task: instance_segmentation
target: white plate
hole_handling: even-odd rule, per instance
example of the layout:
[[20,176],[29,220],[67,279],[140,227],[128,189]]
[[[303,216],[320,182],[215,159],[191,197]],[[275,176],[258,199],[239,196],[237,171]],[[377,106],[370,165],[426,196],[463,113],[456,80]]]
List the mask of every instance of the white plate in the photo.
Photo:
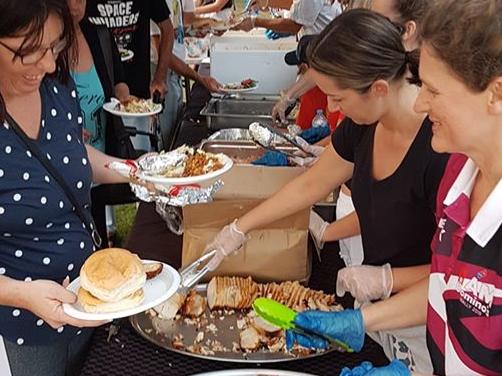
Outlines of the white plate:
[[162,110],[162,105],[160,104],[154,104],[154,108],[153,111],[148,112],[136,113],[127,112],[118,110],[117,107],[118,102],[113,100],[109,102],[108,102],[103,105],[103,109],[108,112],[112,113],[112,114],[117,116],[136,117],[142,117],[151,116],[160,113]]
[[220,157],[223,163],[223,167],[215,171],[202,175],[190,177],[173,177],[153,176],[140,173],[138,177],[143,180],[147,181],[164,186],[195,184],[207,181],[218,177],[224,174],[230,170],[233,165],[233,161],[227,155],[222,155],[218,157]]
[[119,50],[120,55],[122,63],[130,60],[134,57],[134,52],[130,50],[124,49],[123,50]]
[[191,376],[314,376],[310,374],[290,371],[281,370],[263,369],[258,368],[256,369],[240,369],[221,371],[216,371],[204,373],[197,374]]
[[242,93],[255,91],[259,87],[259,83],[257,82],[256,81],[255,86],[248,88],[233,89],[229,89],[224,87],[221,89],[223,92],[230,93]]
[[[147,280],[143,288],[144,292],[144,299],[141,305],[128,309],[115,312],[103,313],[90,313],[85,311],[78,301],[73,304],[63,303],[64,312],[70,316],[84,320],[111,320],[119,318],[131,316],[145,311],[158,305],[170,298],[177,290],[181,282],[181,278],[179,274],[175,269],[164,263],[162,271],[159,275],[149,280]],[[80,276],[66,288],[70,291],[77,294],[80,284]],[[145,263],[152,263],[157,261],[145,260],[141,260]]]

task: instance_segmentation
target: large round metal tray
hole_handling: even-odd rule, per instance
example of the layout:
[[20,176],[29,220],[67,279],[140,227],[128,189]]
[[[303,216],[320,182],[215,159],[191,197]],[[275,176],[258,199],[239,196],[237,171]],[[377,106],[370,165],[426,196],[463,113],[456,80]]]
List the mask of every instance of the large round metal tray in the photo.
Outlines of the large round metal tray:
[[265,369],[235,369],[237,370],[215,371],[197,374],[191,376],[313,376],[313,375],[301,372],[297,372],[281,370]]
[[[323,352],[316,352],[309,354],[293,355],[282,351],[274,353],[264,349],[254,352],[245,353],[223,352],[215,352],[215,355],[204,355],[190,352],[186,350],[180,350],[173,347],[172,342],[174,336],[181,333],[184,337],[183,342],[188,345],[193,343],[198,333],[195,325],[187,325],[183,319],[177,320],[163,320],[152,316],[146,312],[130,317],[132,326],[140,335],[149,341],[165,349],[189,356],[199,358],[226,362],[249,363],[271,363],[300,360],[319,356],[337,349],[331,348]],[[209,309],[206,314],[210,323],[214,323],[218,330],[214,334],[205,331],[203,343],[208,339],[215,339],[221,342],[222,345],[228,349],[232,349],[232,343],[235,342],[239,343],[239,331],[237,327],[237,321],[239,313],[222,316],[213,313],[214,319],[209,318]],[[199,285],[196,288],[199,293],[204,296],[206,295],[206,285]]]

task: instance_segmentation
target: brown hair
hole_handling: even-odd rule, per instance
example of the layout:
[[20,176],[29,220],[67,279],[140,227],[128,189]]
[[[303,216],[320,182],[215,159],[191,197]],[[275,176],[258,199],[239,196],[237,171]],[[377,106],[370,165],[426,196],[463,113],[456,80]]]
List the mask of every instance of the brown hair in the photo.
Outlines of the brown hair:
[[[74,28],[72,19],[67,4],[66,0],[0,0],[0,34],[0,38],[25,36],[25,38],[19,50],[27,51],[33,51],[39,48],[42,42],[45,23],[50,14],[55,14],[60,18],[63,24],[63,31],[62,38],[66,38],[67,42],[65,49],[58,55],[56,62],[56,70],[53,75],[63,83],[66,83],[70,77],[69,63],[70,65],[70,48],[74,41]],[[0,93],[0,122],[5,121],[6,114],[5,101]],[[14,58],[19,56],[17,53]]]
[[355,9],[346,12],[334,19],[323,31],[309,49],[310,67],[333,78],[342,89],[352,89],[362,93],[366,92],[373,83],[379,79],[391,81],[403,78],[409,69],[413,76],[409,81],[414,84],[418,83],[418,52],[407,53],[402,43],[400,29],[385,17],[374,12],[364,9]]
[[429,0],[393,0],[394,4],[393,6],[395,11],[399,14],[399,22],[403,24],[409,21],[414,21],[418,24],[421,23],[423,17],[431,1]]
[[425,16],[420,30],[421,38],[426,45],[432,47],[433,53],[440,59],[449,66],[452,71],[472,90],[476,92],[484,91],[494,77],[502,75],[502,0],[436,0],[432,5]]

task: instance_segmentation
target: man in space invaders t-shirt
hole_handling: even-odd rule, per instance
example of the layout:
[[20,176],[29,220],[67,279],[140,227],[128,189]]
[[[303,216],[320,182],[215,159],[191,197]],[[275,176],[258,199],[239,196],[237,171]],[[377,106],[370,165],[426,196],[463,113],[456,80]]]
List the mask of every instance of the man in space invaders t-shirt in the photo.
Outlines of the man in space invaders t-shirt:
[[151,75],[150,68],[150,19],[158,24],[169,19],[170,12],[164,0],[88,0],[86,12],[89,21],[94,24],[107,26],[112,32],[123,57],[124,62],[125,80],[129,87],[132,94],[142,98],[150,98],[150,92],[149,88]]

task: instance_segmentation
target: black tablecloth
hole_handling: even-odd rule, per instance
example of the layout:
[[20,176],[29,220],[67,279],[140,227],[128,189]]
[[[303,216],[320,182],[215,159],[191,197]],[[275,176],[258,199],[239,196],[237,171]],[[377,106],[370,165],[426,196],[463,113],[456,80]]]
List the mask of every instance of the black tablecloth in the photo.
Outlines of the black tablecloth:
[[[156,346],[140,337],[129,324],[127,320],[123,320],[119,334],[112,339],[110,343],[107,342],[107,326],[97,329],[93,338],[90,350],[81,375],[86,376],[134,376],[138,375],[161,376],[190,375],[203,372],[228,369],[261,367],[254,364],[243,364],[209,361],[174,353]],[[127,248],[137,253],[143,258],[162,260],[177,268],[181,265],[181,237],[169,232],[163,219],[156,213],[154,204],[141,203],[126,244]],[[388,362],[380,347],[367,337],[362,353],[354,354],[330,353],[311,359],[261,365],[262,368],[269,368],[291,370],[319,375],[337,375],[344,366],[352,367],[367,359],[377,365],[382,365]],[[321,261],[313,257],[312,273],[309,283],[310,288],[322,290],[328,293],[334,293],[336,273],[343,265],[338,253],[338,243],[328,243],[323,252]],[[208,135],[205,124],[188,121],[183,121],[177,139],[176,145],[187,144],[197,144]],[[322,213],[326,220],[332,220],[333,212]],[[342,304],[350,307],[351,301],[341,300]],[[308,246],[312,247],[312,241]]]

